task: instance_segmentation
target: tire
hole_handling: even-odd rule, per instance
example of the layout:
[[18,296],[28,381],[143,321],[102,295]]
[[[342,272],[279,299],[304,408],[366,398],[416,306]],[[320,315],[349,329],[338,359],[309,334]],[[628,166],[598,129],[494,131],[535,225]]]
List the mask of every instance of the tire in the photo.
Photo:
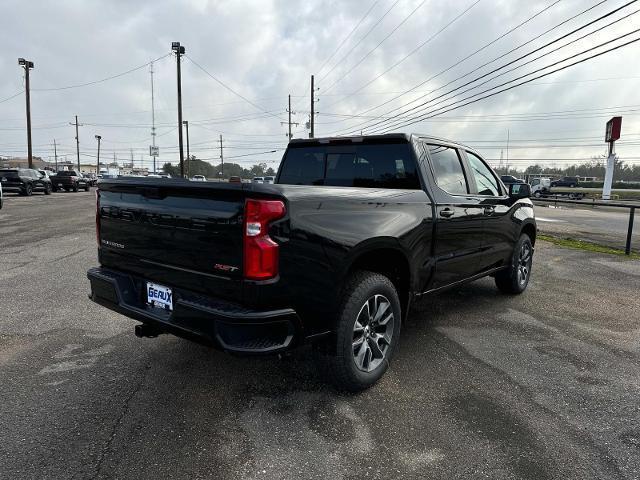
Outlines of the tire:
[[542,193],[538,190],[539,191],[534,192],[534,197],[536,198],[540,198],[542,197]]
[[44,188],[44,194],[47,195],[51,195],[52,191],[52,186],[47,184]]
[[73,192],[78,192],[79,188],[77,183],[73,185]]
[[[398,341],[400,332],[401,310],[399,298],[393,283],[386,276],[366,271],[358,271],[353,274],[346,283],[340,298],[334,337],[327,343],[315,346],[316,358],[322,371],[327,375],[327,379],[339,389],[354,392],[360,391],[370,387],[378,381],[386,371]],[[368,314],[373,311],[373,315]]]
[[21,192],[23,196],[31,196],[33,192],[33,188],[32,184],[29,183],[25,185],[23,192]]
[[84,189],[85,192],[88,192],[90,189],[90,185],[87,183],[86,182]]
[[67,192],[71,191],[70,190],[70,188],[68,187],[64,187],[64,190]]
[[522,234],[515,246],[510,267],[497,273],[495,277],[495,282],[497,287],[502,293],[509,294],[520,294],[526,290],[530,279],[531,273],[533,253],[533,247],[530,237],[526,234]]

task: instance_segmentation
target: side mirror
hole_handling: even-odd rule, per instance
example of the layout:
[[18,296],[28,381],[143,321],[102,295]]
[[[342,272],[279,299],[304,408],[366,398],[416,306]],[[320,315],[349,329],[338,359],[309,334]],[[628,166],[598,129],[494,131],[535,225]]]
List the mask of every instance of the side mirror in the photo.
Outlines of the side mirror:
[[514,199],[527,198],[531,197],[531,186],[526,183],[515,183],[509,185],[509,196]]

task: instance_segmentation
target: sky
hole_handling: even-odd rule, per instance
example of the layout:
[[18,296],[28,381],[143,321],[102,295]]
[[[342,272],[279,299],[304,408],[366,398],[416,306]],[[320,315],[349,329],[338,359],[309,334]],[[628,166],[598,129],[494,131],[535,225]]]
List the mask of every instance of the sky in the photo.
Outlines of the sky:
[[[225,160],[247,166],[263,162],[276,169],[287,143],[287,100],[291,94],[294,138],[309,137],[310,76],[315,74],[315,136],[396,132],[417,132],[452,139],[476,148],[492,165],[522,168],[532,164],[563,167],[605,154],[604,123],[614,115],[623,115],[622,136],[615,149],[623,161],[640,164],[640,41],[574,65],[570,64],[640,38],[640,2],[605,0],[349,0],[308,0],[304,2],[273,0],[34,1],[3,0],[0,4],[0,28],[4,44],[0,54],[0,156],[26,156],[24,72],[17,62],[19,56],[35,63],[30,75],[34,155],[53,160],[55,139],[60,159],[75,160],[74,115],[78,115],[82,163],[95,162],[98,135],[102,136],[101,157],[151,167],[151,87],[149,62],[153,61],[156,137],[160,151],[159,164],[178,161],[176,58],[171,52],[171,43],[178,40],[187,50],[182,62],[183,119],[189,121],[190,154],[219,164],[221,134]],[[623,6],[606,18],[595,20]]]

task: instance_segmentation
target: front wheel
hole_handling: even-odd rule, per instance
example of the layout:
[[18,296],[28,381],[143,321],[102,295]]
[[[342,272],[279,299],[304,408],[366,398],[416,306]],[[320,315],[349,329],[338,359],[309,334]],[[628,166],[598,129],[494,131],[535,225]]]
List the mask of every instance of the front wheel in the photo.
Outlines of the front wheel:
[[24,187],[22,194],[25,196],[31,196],[33,192],[33,186],[30,184],[26,184]]
[[78,192],[79,188],[77,183],[73,185],[73,192]]
[[44,193],[46,195],[51,195],[52,190],[52,186],[47,184],[46,186],[45,184]]
[[526,234],[522,234],[515,246],[510,267],[497,273],[495,279],[496,285],[501,292],[509,294],[520,294],[527,288],[530,278],[532,265],[533,251],[533,247],[530,237]]
[[90,186],[89,183],[86,183],[84,188],[85,192],[88,192],[90,190]]
[[320,345],[317,351],[321,366],[328,375],[328,379],[340,389],[354,392],[363,390],[375,384],[387,370],[400,334],[401,310],[399,298],[393,283],[385,276],[371,272],[361,271],[353,274],[348,281],[342,294],[334,338],[330,344]]

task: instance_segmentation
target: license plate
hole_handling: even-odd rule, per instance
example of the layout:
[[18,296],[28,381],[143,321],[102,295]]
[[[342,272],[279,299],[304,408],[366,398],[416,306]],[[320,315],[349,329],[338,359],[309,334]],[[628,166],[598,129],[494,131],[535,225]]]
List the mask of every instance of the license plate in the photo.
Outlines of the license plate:
[[170,288],[160,285],[148,282],[147,285],[147,302],[151,305],[169,310],[173,310],[173,300],[172,291]]

